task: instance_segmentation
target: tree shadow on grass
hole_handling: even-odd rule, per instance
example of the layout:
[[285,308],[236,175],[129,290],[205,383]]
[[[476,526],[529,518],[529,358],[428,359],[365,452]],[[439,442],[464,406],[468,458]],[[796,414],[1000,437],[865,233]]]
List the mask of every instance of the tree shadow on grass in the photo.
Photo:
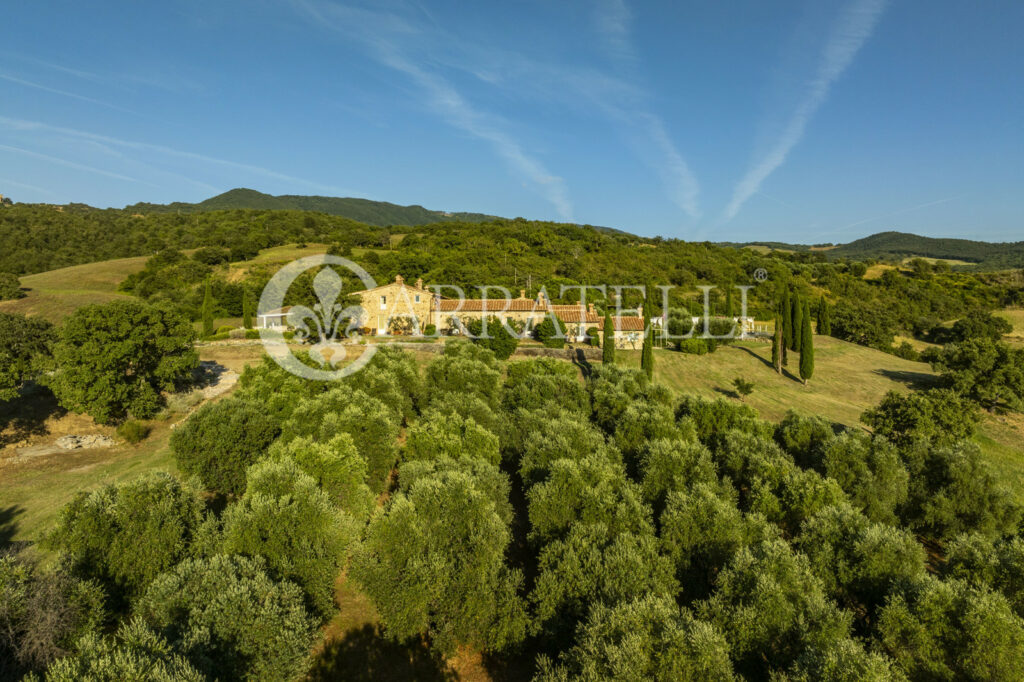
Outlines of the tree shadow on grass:
[[[766,366],[774,371],[775,367],[769,358],[763,357],[750,348],[743,346],[734,346],[734,347],[747,353],[759,361]],[[782,376],[800,382],[799,378],[785,367],[783,367]]]
[[18,528],[16,517],[24,513],[24,508],[16,505],[12,505],[0,508],[0,553],[2,553],[14,544],[13,540]]
[[317,656],[308,677],[310,681],[325,682],[339,680],[360,682],[400,680],[439,681],[457,680],[458,676],[447,668],[446,664],[424,643],[415,640],[404,643],[396,643],[385,637],[377,626],[366,624],[360,628],[347,632],[343,638],[329,642]]
[[27,439],[32,436],[47,434],[46,422],[50,417],[59,418],[67,414],[67,410],[61,407],[53,393],[47,388],[34,384],[30,384],[22,389],[18,397],[7,402],[0,401],[0,447]]
[[941,377],[922,372],[904,371],[881,369],[875,369],[874,373],[885,377],[893,381],[902,383],[915,390],[921,390],[942,386],[942,381]]

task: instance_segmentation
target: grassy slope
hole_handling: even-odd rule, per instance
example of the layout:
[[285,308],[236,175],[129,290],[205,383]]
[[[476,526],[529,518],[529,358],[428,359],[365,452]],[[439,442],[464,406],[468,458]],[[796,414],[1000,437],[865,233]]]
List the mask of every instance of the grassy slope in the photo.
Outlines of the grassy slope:
[[1013,326],[1013,331],[1003,338],[1006,342],[1019,347],[1024,347],[1024,309],[1006,309],[997,314],[1008,320]]
[[[931,386],[937,378],[928,365],[901,359],[892,355],[828,337],[816,336],[815,341],[815,375],[806,387],[791,374],[781,378],[770,366],[770,343],[744,342],[722,348],[710,356],[687,355],[670,351],[659,351],[656,356],[656,378],[680,393],[696,394],[711,398],[728,396],[733,399],[732,380],[739,376],[753,382],[756,388],[745,401],[766,419],[779,421],[789,409],[808,415],[819,415],[844,426],[864,428],[859,419],[861,412],[878,403],[888,390],[904,391]],[[990,461],[1016,490],[1024,491],[1024,420],[1020,415],[995,416],[986,414],[975,438]],[[626,365],[639,366],[639,352],[620,352]],[[797,372],[798,354],[791,354],[788,372]]]
[[22,287],[28,289],[26,298],[0,302],[0,312],[16,313],[33,316],[37,315],[53,322],[58,322],[76,309],[85,305],[107,302],[126,295],[117,291],[118,284],[128,275],[142,270],[148,257],[132,257],[69,267],[21,277]]

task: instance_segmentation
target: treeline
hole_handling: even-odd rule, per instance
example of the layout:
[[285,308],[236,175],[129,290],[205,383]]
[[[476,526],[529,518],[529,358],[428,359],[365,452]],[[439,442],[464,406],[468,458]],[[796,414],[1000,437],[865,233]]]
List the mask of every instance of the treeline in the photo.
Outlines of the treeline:
[[[323,623],[334,615],[334,581],[342,571],[372,599],[389,638],[427,642],[439,658],[467,647],[488,652],[494,666],[529,662],[539,679],[842,680],[1021,679],[1024,675],[1024,540],[1020,538],[1021,509],[969,443],[974,413],[952,391],[889,397],[865,416],[875,435],[792,414],[774,425],[739,403],[676,396],[640,372],[602,365],[581,384],[575,366],[548,359],[503,363],[483,347],[455,341],[422,372],[410,355],[381,348],[367,367],[336,384],[303,381],[270,362],[247,369],[235,396],[203,407],[173,433],[171,444],[186,485],[163,473],[80,495],[64,511],[46,543],[62,557],[55,572],[9,558],[0,563],[0,591],[12,596],[0,633],[5,663],[53,679],[158,677],[162,679],[292,679],[306,672]],[[58,608],[61,620],[37,617]]]

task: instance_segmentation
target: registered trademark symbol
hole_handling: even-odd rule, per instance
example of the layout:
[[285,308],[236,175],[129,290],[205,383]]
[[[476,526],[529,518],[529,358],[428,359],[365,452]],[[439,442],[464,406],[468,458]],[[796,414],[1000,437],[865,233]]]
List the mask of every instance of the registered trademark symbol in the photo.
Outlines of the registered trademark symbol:
[[755,280],[759,282],[765,282],[768,278],[768,273],[766,269],[762,268],[759,268],[754,271],[753,275]]

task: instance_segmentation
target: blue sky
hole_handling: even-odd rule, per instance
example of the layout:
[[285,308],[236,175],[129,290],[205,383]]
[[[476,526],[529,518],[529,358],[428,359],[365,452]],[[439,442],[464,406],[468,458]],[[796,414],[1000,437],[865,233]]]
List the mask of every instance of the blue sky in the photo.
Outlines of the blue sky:
[[1001,241],[1024,240],[1024,3],[1014,0],[968,3],[951,0],[837,0],[700,2],[468,2],[302,0],[219,2],[165,0],[161,2],[25,2],[6,6],[0,56],[0,192],[17,200],[119,207],[136,202],[197,201],[240,185],[271,193],[356,196],[435,208],[605,225],[645,234],[687,239],[840,242],[888,229]]

